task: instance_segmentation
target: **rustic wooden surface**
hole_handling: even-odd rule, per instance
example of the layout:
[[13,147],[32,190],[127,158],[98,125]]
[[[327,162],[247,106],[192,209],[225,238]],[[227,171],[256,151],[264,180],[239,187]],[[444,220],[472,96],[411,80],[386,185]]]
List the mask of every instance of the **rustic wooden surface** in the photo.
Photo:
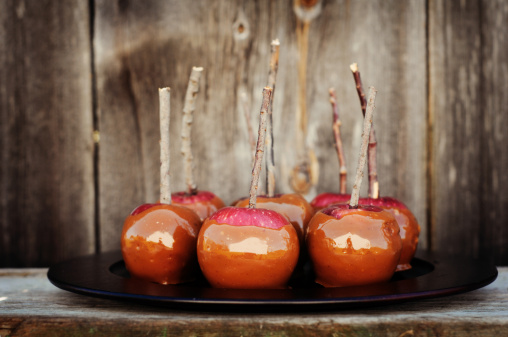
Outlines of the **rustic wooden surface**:
[[504,25],[508,17],[508,4],[503,1],[467,1],[463,2],[445,1],[430,1],[429,12],[433,14],[429,18],[429,87],[430,117],[432,130],[430,163],[431,167],[431,181],[430,226],[432,249],[501,261],[506,259],[508,249],[505,244],[508,232],[506,226],[507,202],[506,183],[507,151],[503,146],[506,136],[503,130],[508,120],[505,116],[507,97],[500,92],[508,86],[506,50],[508,50],[508,39]]
[[144,305],[135,303],[82,296],[61,290],[52,285],[46,278],[47,269],[5,269],[0,271],[0,336],[105,336],[128,335],[159,336],[338,336],[500,336],[508,334],[508,267],[500,267],[497,280],[485,287],[468,293],[374,308],[365,308],[356,310],[292,313],[227,313],[204,311],[187,311]]
[[95,206],[94,201],[92,86],[89,22],[89,11],[87,2],[76,3],[47,1],[28,2],[22,1],[1,1],[0,6],[0,138],[1,157],[0,172],[0,266],[47,266],[49,262],[93,252],[95,248],[94,227]]
[[[142,2],[98,0],[77,4],[51,2],[3,1],[0,9],[0,85],[0,231],[0,266],[43,266],[88,252],[118,249],[121,226],[126,215],[140,203],[157,201],[159,185],[158,87],[172,87],[172,186],[177,190],[185,189],[180,150],[180,128],[185,90],[192,65],[204,67],[192,134],[198,188],[214,191],[227,202],[248,194],[251,170],[251,154],[239,95],[246,91],[254,127],[261,102],[261,90],[267,80],[271,39],[278,38],[281,43],[279,67],[273,112],[278,192],[291,192],[289,180],[292,167],[299,161],[296,122],[298,106],[298,74],[297,21],[290,1],[202,0],[192,2],[151,0]],[[323,0],[321,12],[310,24],[306,94],[309,121],[306,144],[318,157],[319,181],[305,197],[339,188],[338,165],[334,150],[327,88],[336,87],[351,190],[361,135],[361,113],[349,65],[358,62],[365,87],[372,85],[379,89],[374,120],[378,142],[378,169],[381,194],[398,197],[412,209],[421,225],[420,248],[461,253],[493,260],[499,265],[508,264],[507,231],[507,152],[505,148],[507,67],[507,31],[504,27],[508,12],[505,0],[473,1]],[[93,131],[100,131],[100,142],[94,146]]]
[[479,247],[479,253],[503,264],[507,264],[508,249],[507,245],[508,231],[507,221],[508,217],[508,192],[506,188],[508,184],[508,152],[503,145],[508,139],[504,128],[508,123],[508,117],[506,113],[508,105],[508,97],[505,93],[508,86],[508,60],[505,52],[508,48],[508,36],[504,28],[504,23],[508,21],[508,5],[502,1],[483,1],[481,21],[485,23],[482,27],[482,76],[481,80],[482,110],[483,114],[482,121],[483,125],[481,155],[480,159],[482,176],[481,181],[482,200],[481,213],[482,217],[480,229],[478,233],[480,237]]

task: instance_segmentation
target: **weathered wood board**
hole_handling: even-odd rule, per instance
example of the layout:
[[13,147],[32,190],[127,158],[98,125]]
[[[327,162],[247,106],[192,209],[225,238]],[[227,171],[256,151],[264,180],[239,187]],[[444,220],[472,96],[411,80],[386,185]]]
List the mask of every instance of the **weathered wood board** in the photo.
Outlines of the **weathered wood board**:
[[507,125],[506,110],[506,95],[501,92],[508,86],[506,51],[508,47],[508,36],[505,26],[508,15],[508,5],[503,1],[458,2],[440,1],[430,1],[429,12],[429,97],[431,128],[431,183],[430,224],[432,249],[504,262],[508,256],[506,220],[508,203],[506,189],[507,176],[504,172],[508,164],[507,152],[504,146],[506,135],[502,132]]
[[0,266],[44,266],[48,263],[95,251],[94,222],[95,210],[94,199],[92,82],[89,20],[89,8],[86,2],[77,3],[46,1],[1,1],[0,6],[0,145],[1,153],[0,176]]

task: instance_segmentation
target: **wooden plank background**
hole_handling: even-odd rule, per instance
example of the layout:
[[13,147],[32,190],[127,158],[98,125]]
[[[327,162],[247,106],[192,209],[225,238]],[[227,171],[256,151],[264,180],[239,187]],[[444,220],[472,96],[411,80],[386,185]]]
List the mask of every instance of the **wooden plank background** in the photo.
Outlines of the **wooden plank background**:
[[[192,136],[198,188],[214,191],[228,203],[249,193],[251,155],[239,96],[246,91],[253,125],[257,124],[262,88],[267,82],[270,42],[277,37],[281,43],[279,69],[274,104],[274,129],[278,192],[291,192],[290,171],[300,161],[297,129],[299,52],[296,32],[298,24],[292,1],[202,0],[192,2],[151,0],[142,2],[97,0],[79,4],[56,4],[52,2],[5,1],[0,6],[0,81],[0,144],[2,159],[0,166],[0,266],[45,266],[69,257],[119,248],[119,237],[124,218],[137,204],[158,199],[159,180],[158,87],[172,87],[172,186],[177,190],[184,189],[180,142],[180,129],[185,89],[192,66],[204,66]],[[506,21],[508,10],[506,1],[378,0],[366,1],[322,0],[320,14],[310,23],[306,89],[308,120],[306,146],[317,155],[319,180],[305,196],[310,200],[319,192],[338,190],[338,164],[334,154],[328,87],[337,89],[351,190],[361,135],[361,113],[349,65],[358,62],[365,86],[374,85],[378,90],[375,126],[378,139],[378,165],[381,194],[398,197],[412,209],[421,225],[420,248],[490,259],[498,264],[508,264],[506,168],[508,160],[504,144],[506,119],[508,68]]]
[[19,266],[44,265],[79,254],[95,251],[94,211],[93,124],[90,31],[90,12],[86,2],[72,3],[46,0],[34,2],[16,1],[0,1],[0,132],[1,161],[0,166],[0,266]]

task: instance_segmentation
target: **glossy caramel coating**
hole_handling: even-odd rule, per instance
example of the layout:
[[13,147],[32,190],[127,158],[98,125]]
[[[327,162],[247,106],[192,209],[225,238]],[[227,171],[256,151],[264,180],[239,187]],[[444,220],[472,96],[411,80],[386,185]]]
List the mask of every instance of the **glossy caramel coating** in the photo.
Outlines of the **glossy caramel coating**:
[[[261,196],[257,196],[256,207],[275,211],[287,217],[290,222],[296,230],[300,243],[304,244],[304,236],[309,222],[313,215],[313,209],[307,201],[300,195],[291,193],[292,194],[278,194],[273,197]],[[248,207],[249,203],[249,198],[237,202],[236,207]]]
[[135,211],[125,220],[121,238],[122,255],[127,269],[133,277],[162,284],[176,284],[190,281],[194,279],[198,270],[196,251],[197,236],[201,225],[201,221],[196,213],[187,208],[175,205],[157,204],[145,209],[141,205],[142,212]]
[[189,195],[185,192],[180,192],[172,194],[172,204],[177,205],[183,206],[189,208],[198,214],[202,221],[217,211],[225,206],[224,202],[217,196],[213,193],[208,191],[199,191],[194,195]]
[[416,252],[419,239],[420,227],[414,215],[403,203],[396,199],[388,197],[382,197],[377,199],[369,198],[360,198],[360,204],[372,205],[380,207],[389,212],[395,217],[400,229],[400,234],[402,241],[402,250],[400,260],[397,267],[397,271],[401,271],[411,269],[411,265],[410,263]]
[[[339,217],[324,213],[328,208],[315,214],[309,223],[308,232],[306,237],[308,249],[316,276],[316,282],[326,287],[335,287],[361,285],[388,281],[394,274],[400,255],[402,245],[399,233],[399,228],[393,216],[389,213],[379,208],[368,206],[364,210],[361,206],[357,209],[342,210]],[[348,209],[350,205],[341,205]]]
[[205,277],[213,287],[220,288],[245,289],[276,289],[286,287],[288,281],[298,260],[299,248],[297,235],[292,225],[288,223],[282,227],[277,229],[254,226],[238,226],[220,223],[215,220],[207,219],[204,223],[200,232],[197,245],[198,262]]

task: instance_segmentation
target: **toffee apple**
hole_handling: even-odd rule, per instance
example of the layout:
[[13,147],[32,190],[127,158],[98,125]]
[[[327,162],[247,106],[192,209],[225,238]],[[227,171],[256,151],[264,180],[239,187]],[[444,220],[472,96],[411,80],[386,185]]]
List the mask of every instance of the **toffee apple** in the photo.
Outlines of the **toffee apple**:
[[316,277],[316,282],[326,287],[335,287],[359,285],[388,281],[393,275],[400,257],[402,246],[397,223],[391,214],[378,207],[362,205],[358,204],[363,172],[366,160],[366,155],[376,92],[374,88],[371,88],[367,113],[365,118],[362,139],[362,143],[354,186],[349,204],[335,204],[317,212],[310,221],[306,238],[307,246]]
[[[411,269],[411,261],[416,252],[420,231],[420,227],[413,213],[400,201],[391,197],[381,197],[380,194],[377,170],[377,142],[374,127],[372,127],[369,137],[368,155],[369,197],[359,201],[364,204],[377,206],[382,208],[391,213],[395,218],[400,228],[400,234],[402,242],[402,251],[400,260],[397,267],[397,271],[401,271]],[[357,92],[359,96],[363,114],[365,117],[366,101],[362,86],[361,78],[358,65],[355,63],[350,66],[356,84]]]
[[266,129],[266,116],[271,100],[272,89],[266,86],[263,91],[263,102],[261,108],[258,138],[250,189],[249,208],[229,207],[222,208],[205,220],[198,236],[197,249],[198,261],[204,276],[213,287],[224,288],[261,289],[284,288],[289,280],[297,263],[299,252],[299,246],[297,233],[285,216],[271,210],[256,208],[256,201]]
[[187,208],[171,204],[170,174],[169,167],[169,132],[170,92],[169,88],[159,89],[160,104],[161,154],[161,178],[160,199],[159,203],[139,205],[127,218],[124,223],[121,238],[122,255],[127,269],[132,277],[163,284],[174,284],[186,282],[193,280],[198,269],[197,258],[195,249],[201,221],[198,215],[193,211]]
[[126,267],[131,276],[153,282],[164,284],[177,284],[192,281],[198,272],[197,258],[195,248],[197,237],[201,224],[200,220],[196,213],[185,207],[160,203],[161,204],[144,204],[135,209],[125,220],[121,238],[122,253]]
[[185,178],[187,187],[186,191],[179,192],[172,194],[172,202],[177,205],[183,206],[191,209],[197,213],[202,221],[219,209],[225,206],[224,202],[216,195],[209,191],[199,191],[194,180],[193,171],[193,159],[191,141],[191,132],[193,120],[193,113],[196,107],[196,97],[199,90],[199,82],[203,68],[199,67],[193,67],[190,76],[186,94],[183,112],[181,137],[182,139],[181,152],[184,158],[184,164]]
[[316,276],[316,282],[326,287],[335,287],[370,284],[388,281],[393,275],[400,257],[401,245],[398,226],[393,216],[379,207],[360,205],[354,208],[348,204],[334,204],[316,213],[309,224],[307,239],[308,249]]
[[291,277],[299,256],[299,246],[297,234],[293,227],[285,217],[275,211],[258,208],[225,207],[219,210],[207,219],[204,223],[199,234],[197,246],[199,263],[204,276],[212,286],[218,288],[257,289],[284,288]]

